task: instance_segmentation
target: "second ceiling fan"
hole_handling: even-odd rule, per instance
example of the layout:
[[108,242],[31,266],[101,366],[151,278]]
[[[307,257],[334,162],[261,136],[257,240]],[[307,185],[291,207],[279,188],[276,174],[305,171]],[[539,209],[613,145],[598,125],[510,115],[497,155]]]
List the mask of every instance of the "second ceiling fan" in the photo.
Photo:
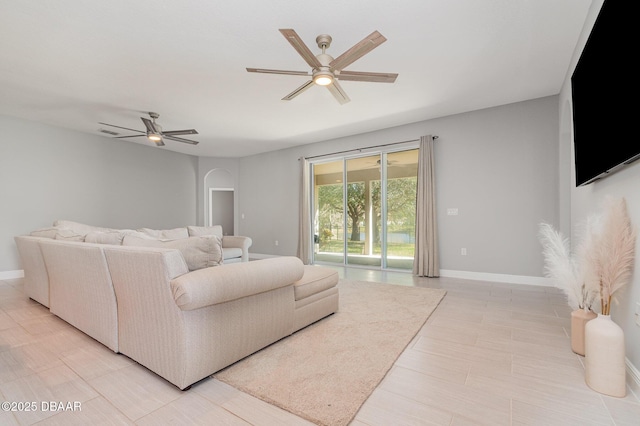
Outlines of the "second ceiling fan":
[[196,145],[200,142],[184,138],[178,137],[180,135],[188,135],[199,134],[195,129],[177,130],[173,130],[167,131],[163,130],[160,124],[155,121],[159,118],[159,114],[154,112],[149,112],[150,119],[144,117],[140,117],[146,128],[146,131],[143,131],[101,122],[99,124],[131,131],[139,133],[134,135],[122,136],[117,136],[114,138],[128,138],[146,136],[149,140],[153,142],[158,146],[164,146],[163,138],[164,139],[180,142]]
[[247,72],[308,76],[313,77],[282,99],[287,101],[292,99],[315,84],[326,87],[341,105],[351,101],[337,80],[393,83],[399,74],[349,71],[343,69],[384,42],[386,38],[377,31],[375,31],[335,59],[324,51],[330,46],[332,40],[331,36],[324,34],[320,35],[315,39],[318,46],[323,52],[315,56],[293,29],[280,29],[280,31],[293,47],[312,68],[311,72],[252,68],[247,68]]

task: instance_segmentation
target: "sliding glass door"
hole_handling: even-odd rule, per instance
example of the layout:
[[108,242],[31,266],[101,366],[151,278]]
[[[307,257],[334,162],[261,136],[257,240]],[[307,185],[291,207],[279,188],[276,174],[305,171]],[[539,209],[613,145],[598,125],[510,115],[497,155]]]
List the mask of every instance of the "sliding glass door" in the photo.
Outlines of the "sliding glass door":
[[386,267],[396,269],[412,269],[415,245],[416,196],[417,192],[418,149],[386,154],[387,160],[385,190],[386,219],[385,223],[386,259]]
[[[346,263],[355,265],[376,266],[381,266],[380,236],[381,236],[380,221],[381,212],[379,191],[381,171],[380,164],[380,154],[372,156],[355,158],[346,160],[346,173],[347,177],[346,190],[347,195],[345,204],[347,215],[347,250]],[[376,194],[376,185],[378,189]]]
[[319,164],[314,164],[313,169],[314,192],[313,190],[314,222],[313,236],[314,246],[314,261],[344,264],[344,256],[344,179],[343,160]]
[[418,149],[388,152],[338,159],[333,161],[313,163],[313,198],[312,202],[314,214],[314,262],[335,263],[379,268],[412,269],[415,237],[415,211]]

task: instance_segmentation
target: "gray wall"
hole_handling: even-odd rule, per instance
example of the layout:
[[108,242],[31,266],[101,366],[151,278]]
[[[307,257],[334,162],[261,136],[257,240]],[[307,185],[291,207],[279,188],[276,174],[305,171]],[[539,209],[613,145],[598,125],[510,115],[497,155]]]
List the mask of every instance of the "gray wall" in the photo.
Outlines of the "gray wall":
[[197,158],[135,143],[81,133],[0,115],[0,218],[0,271],[22,270],[13,239],[15,235],[25,234],[37,228],[50,226],[55,219],[67,219],[100,226],[120,228],[135,228],[139,227],[168,228],[193,224],[196,220],[196,204]]
[[[451,270],[542,277],[543,261],[537,235],[538,225],[543,220],[559,226],[559,184],[558,143],[559,127],[558,96],[553,96],[529,101],[461,114],[344,138],[247,157],[240,158],[240,176],[239,213],[246,214],[238,232],[253,238],[252,252],[276,255],[295,255],[297,246],[299,182],[299,157],[318,155],[349,149],[417,139],[426,133],[440,136],[436,143],[436,169],[441,268]],[[446,216],[446,210],[453,207],[459,209],[459,216]],[[467,256],[459,255],[462,247],[467,248]]]
[[[640,161],[608,177],[584,187],[575,188],[575,169],[573,161],[573,138],[561,137],[563,148],[561,152],[570,153],[563,160],[570,164],[570,172],[569,180],[562,183],[570,188],[570,210],[563,213],[570,217],[571,225],[575,228],[578,224],[592,213],[601,211],[601,202],[607,196],[622,197],[626,199],[631,219],[636,228],[640,228]],[[636,244],[636,254],[635,271],[631,283],[614,294],[614,301],[612,305],[612,319],[623,328],[625,334],[627,358],[636,368],[640,368],[640,327],[635,324],[635,305],[640,302],[640,238]],[[603,0],[596,0],[592,4],[585,28],[573,58],[572,66],[567,75],[560,97],[561,113],[561,128],[570,130],[572,126],[571,107],[571,90],[570,77],[602,4]],[[634,136],[627,143],[637,143]],[[610,105],[609,109],[615,109],[616,105]],[[614,125],[623,125],[628,123],[615,123]]]

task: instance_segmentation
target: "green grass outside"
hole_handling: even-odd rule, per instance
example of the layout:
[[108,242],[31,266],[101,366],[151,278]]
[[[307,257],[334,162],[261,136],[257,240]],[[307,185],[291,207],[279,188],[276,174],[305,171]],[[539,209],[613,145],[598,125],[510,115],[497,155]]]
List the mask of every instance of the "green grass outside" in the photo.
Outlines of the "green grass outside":
[[[412,257],[414,256],[414,244],[410,243],[387,243],[387,255],[391,256]],[[343,241],[332,240],[325,242],[319,244],[319,252],[338,253],[343,253]],[[363,254],[365,242],[363,241],[347,241],[347,254]],[[380,243],[374,243],[373,248],[373,254],[381,255],[381,247]]]

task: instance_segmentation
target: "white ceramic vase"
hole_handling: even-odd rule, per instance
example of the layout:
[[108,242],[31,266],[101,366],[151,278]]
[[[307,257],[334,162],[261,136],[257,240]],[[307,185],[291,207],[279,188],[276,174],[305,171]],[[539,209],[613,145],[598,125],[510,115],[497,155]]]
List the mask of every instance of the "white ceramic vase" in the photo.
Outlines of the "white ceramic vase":
[[625,347],[623,330],[607,315],[598,314],[597,318],[586,323],[585,328],[585,377],[587,385],[594,390],[603,394],[616,397],[622,397],[626,396],[625,375]]
[[585,356],[585,327],[587,322],[597,317],[596,313],[592,311],[583,309],[576,309],[571,314],[571,347],[573,352],[579,355]]

